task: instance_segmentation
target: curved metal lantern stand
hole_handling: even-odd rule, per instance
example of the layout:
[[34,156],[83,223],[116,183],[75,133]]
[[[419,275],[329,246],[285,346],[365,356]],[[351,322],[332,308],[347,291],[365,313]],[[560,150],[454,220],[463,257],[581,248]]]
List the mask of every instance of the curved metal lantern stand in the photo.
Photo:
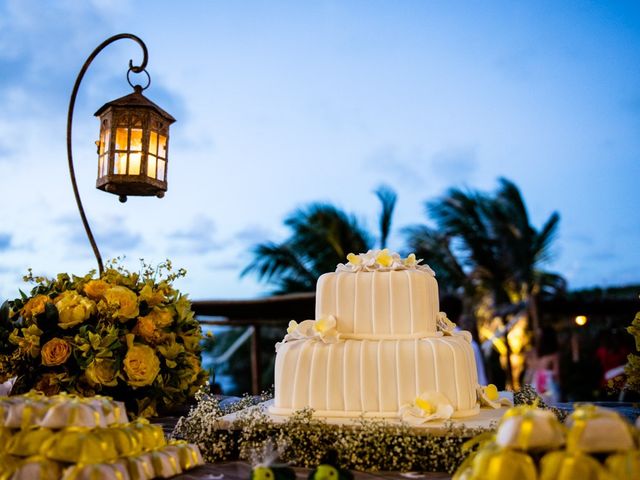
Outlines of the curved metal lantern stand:
[[145,71],[148,59],[148,51],[146,46],[140,38],[132,34],[123,33],[123,34],[114,35],[103,42],[95,49],[87,59],[81,69],[76,79],[72,92],[69,104],[67,123],[67,151],[69,171],[76,201],[81,218],[87,235],[98,263],[99,270],[99,274],[102,275],[104,270],[102,258],[88,222],[82,203],[76,181],[72,153],[72,124],[74,107],[76,98],[80,84],[90,64],[103,49],[110,44],[121,39],[130,39],[139,44],[143,52],[143,58],[142,63],[138,66],[134,66],[132,60],[129,61],[129,72],[140,73]]

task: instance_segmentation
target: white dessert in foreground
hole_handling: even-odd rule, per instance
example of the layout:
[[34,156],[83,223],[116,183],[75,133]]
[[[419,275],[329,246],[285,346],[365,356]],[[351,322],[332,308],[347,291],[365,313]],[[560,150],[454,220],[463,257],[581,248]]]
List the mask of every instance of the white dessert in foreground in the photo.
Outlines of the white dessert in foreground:
[[[286,415],[310,406],[316,415],[332,417],[350,417],[367,416],[398,417],[417,408],[425,419],[442,418],[437,412],[448,411],[454,417],[470,416],[478,412],[478,384],[475,360],[468,332],[453,331],[455,326],[439,311],[437,283],[431,268],[419,264],[414,255],[402,259],[397,255],[384,250],[349,256],[349,264],[340,264],[335,273],[323,274],[317,282],[316,305],[316,320],[306,320],[299,324],[292,321],[283,342],[276,345],[275,394],[271,414]],[[427,399],[436,398],[448,406],[443,410],[435,402],[429,403]]]

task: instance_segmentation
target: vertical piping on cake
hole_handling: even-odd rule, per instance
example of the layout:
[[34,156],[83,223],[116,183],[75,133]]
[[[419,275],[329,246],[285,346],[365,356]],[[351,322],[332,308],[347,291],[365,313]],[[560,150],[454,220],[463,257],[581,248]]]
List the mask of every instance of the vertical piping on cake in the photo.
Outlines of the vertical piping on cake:
[[[457,341],[453,344],[456,349],[460,352],[462,361],[462,369],[463,375],[467,371],[470,375],[470,367],[465,347],[462,343]],[[467,374],[464,379],[465,381],[464,388],[464,392],[466,396],[466,403],[464,407],[460,405],[459,408],[462,409],[472,408],[473,404],[471,400],[470,384],[465,380],[469,380],[469,376]]]
[[328,355],[325,371],[325,410],[331,410],[330,400],[329,396],[330,388],[330,373],[333,371],[331,367],[331,361],[333,357],[334,344],[328,344],[328,351],[327,355]]
[[405,270],[405,274],[407,277],[407,281],[409,289],[409,309],[410,317],[411,333],[415,332],[414,314],[413,307],[413,293],[412,288],[411,275],[408,270]]
[[318,342],[313,341],[313,349],[311,354],[310,369],[309,367],[308,378],[309,384],[307,390],[307,400],[304,404],[312,408],[319,409],[317,406],[313,406],[311,402],[312,402],[312,392],[311,392],[313,384],[313,380],[315,377],[315,361],[316,351],[318,346]]
[[350,342],[348,339],[344,343],[342,362],[342,391],[343,389],[342,396],[343,409],[345,412],[347,408],[346,406],[347,398],[346,400],[347,395],[346,378],[347,378],[346,371],[348,355],[347,354],[348,346]]
[[358,278],[359,272],[355,272],[354,289],[354,299],[353,322],[353,333],[357,333],[357,320],[358,316],[357,312],[358,300]]
[[435,347],[431,339],[427,338],[424,339],[429,343],[432,352],[433,360],[434,379],[435,383],[435,389],[436,391],[440,391],[439,384],[438,369],[437,362],[437,355]]
[[419,357],[418,338],[414,342],[414,351],[415,371],[415,375],[414,382],[415,386],[414,388],[415,396],[417,396],[422,392],[419,392],[419,379],[420,377],[419,372],[420,364]]
[[460,395],[457,374],[457,367],[456,352],[454,346],[449,342],[445,342],[445,343],[452,353],[453,357],[453,375],[456,394],[456,399],[454,405],[456,409],[460,409]]
[[400,375],[401,375],[400,369],[400,365],[399,350],[400,341],[396,340],[395,343],[395,353],[396,375],[396,408],[398,411],[401,406]]
[[370,296],[371,298],[371,317],[372,329],[372,333],[375,334],[376,332],[375,323],[376,325],[375,306],[375,294],[374,296],[375,278],[376,272],[374,271],[371,276]]
[[389,282],[388,287],[388,303],[390,323],[390,330],[391,334],[394,334],[394,318],[393,299],[392,284],[393,286],[392,277],[392,272],[388,272],[388,278]]
[[366,340],[363,340],[359,342],[360,344],[360,398],[361,406],[360,410],[364,412],[365,411],[364,394],[364,364],[365,364],[364,360],[365,352]]
[[275,358],[274,375],[274,405],[277,407],[283,406],[281,397],[283,396],[281,391],[283,383],[280,380],[282,377],[281,369],[287,353],[288,353],[288,349],[282,347]]
[[382,341],[378,341],[377,352],[377,370],[378,402],[378,411],[383,411],[382,398],[382,389],[383,391],[382,381],[381,357]]
[[299,350],[296,361],[296,367],[294,372],[292,388],[291,399],[291,408],[296,409],[296,386],[299,373],[302,355],[305,350],[308,346],[308,342],[303,342],[303,343]]
[[467,376],[467,380],[471,380],[466,383],[468,402],[472,409],[476,401],[476,390],[477,380],[474,381],[474,377],[477,373],[475,362],[475,356],[472,362],[469,356],[469,349],[473,354],[473,349],[471,345],[465,342],[459,342],[460,347],[463,351],[463,356],[465,360],[466,367],[465,372],[468,372],[471,377]]
[[335,278],[335,282],[334,297],[335,305],[334,314],[337,321],[340,317],[339,306],[339,282],[341,274],[341,273],[337,272]]

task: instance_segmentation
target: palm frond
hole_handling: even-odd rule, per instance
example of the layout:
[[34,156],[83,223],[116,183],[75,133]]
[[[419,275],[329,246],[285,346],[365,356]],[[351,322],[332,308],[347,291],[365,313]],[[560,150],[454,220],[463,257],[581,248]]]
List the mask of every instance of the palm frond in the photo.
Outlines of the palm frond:
[[397,200],[397,195],[395,191],[386,185],[381,185],[375,192],[376,195],[381,203],[381,211],[379,219],[380,237],[380,248],[384,249],[386,246],[391,227],[393,214]]
[[532,253],[535,263],[544,263],[551,259],[552,254],[551,249],[552,244],[557,235],[560,219],[560,215],[556,212],[554,212],[546,221],[541,229],[536,235],[532,245]]

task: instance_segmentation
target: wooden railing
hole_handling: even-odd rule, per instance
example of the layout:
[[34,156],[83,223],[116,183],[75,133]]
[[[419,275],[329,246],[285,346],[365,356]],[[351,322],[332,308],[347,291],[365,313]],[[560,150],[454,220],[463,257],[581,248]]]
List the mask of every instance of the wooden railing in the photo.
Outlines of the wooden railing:
[[260,330],[262,326],[286,326],[290,319],[302,320],[313,318],[315,306],[315,293],[301,293],[246,300],[213,300],[193,301],[192,305],[197,317],[202,325],[249,326],[254,330],[251,337],[251,364],[252,394],[259,394],[262,369],[260,346]]

